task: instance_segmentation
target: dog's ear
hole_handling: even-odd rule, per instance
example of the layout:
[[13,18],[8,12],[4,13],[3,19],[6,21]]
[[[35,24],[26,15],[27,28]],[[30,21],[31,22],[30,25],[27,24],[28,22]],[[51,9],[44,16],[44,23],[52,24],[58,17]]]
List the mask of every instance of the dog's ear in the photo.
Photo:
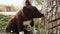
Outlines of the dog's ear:
[[32,28],[34,25],[34,21],[32,20],[30,24]]
[[25,0],[25,5],[28,6],[26,5],[31,5],[31,4],[29,0]]

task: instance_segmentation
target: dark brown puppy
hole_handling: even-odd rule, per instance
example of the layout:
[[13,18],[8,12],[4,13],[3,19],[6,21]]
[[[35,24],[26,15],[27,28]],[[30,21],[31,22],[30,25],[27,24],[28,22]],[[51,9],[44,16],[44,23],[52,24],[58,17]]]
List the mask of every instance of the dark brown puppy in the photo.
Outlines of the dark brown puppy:
[[25,2],[25,6],[14,16],[10,21],[9,19],[9,23],[6,29],[7,32],[11,32],[12,31],[16,33],[21,32],[19,31],[24,31],[24,28],[23,21],[32,20],[30,24],[32,27],[34,25],[33,18],[39,18],[43,16],[44,15],[40,13],[35,6],[32,6],[29,1],[30,0],[26,0]]

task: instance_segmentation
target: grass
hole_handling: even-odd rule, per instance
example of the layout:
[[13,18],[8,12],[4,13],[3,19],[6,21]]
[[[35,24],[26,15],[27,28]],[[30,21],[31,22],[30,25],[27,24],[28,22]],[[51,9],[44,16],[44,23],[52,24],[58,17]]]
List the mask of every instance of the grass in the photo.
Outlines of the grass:
[[[7,21],[13,16],[8,15],[10,16],[2,15],[0,13],[0,34],[13,34],[11,33],[6,33],[5,30],[6,27],[8,23]],[[34,22],[35,27],[38,28],[39,20],[37,19],[35,19]]]
[[12,16],[1,15],[0,13],[0,34],[7,34],[5,31],[5,29],[7,25],[8,22],[7,22],[11,17]]

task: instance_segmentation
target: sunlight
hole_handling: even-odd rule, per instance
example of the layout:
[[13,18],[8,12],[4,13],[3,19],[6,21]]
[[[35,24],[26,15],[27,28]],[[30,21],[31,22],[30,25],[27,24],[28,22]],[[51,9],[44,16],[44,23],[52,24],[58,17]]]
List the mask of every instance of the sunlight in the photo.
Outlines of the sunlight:
[[15,15],[17,13],[15,12],[0,12],[0,14],[5,15]]
[[0,0],[0,4],[12,5],[18,6],[22,5],[23,1],[24,0]]

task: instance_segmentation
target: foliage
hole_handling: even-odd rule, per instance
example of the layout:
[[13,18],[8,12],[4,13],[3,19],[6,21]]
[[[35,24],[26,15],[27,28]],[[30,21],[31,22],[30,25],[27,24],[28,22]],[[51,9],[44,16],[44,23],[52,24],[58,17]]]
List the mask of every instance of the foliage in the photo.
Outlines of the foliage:
[[38,3],[36,5],[42,4],[43,0],[30,0],[31,3],[35,2],[36,3]]
[[35,21],[34,19],[34,25],[37,29],[38,28],[39,20],[40,19],[36,19]]
[[35,0],[38,4],[42,4],[43,0]]
[[53,34],[53,32],[49,32],[48,34]]
[[3,31],[5,28],[7,24],[7,22],[10,18],[12,16],[1,15],[0,13],[0,31]]

